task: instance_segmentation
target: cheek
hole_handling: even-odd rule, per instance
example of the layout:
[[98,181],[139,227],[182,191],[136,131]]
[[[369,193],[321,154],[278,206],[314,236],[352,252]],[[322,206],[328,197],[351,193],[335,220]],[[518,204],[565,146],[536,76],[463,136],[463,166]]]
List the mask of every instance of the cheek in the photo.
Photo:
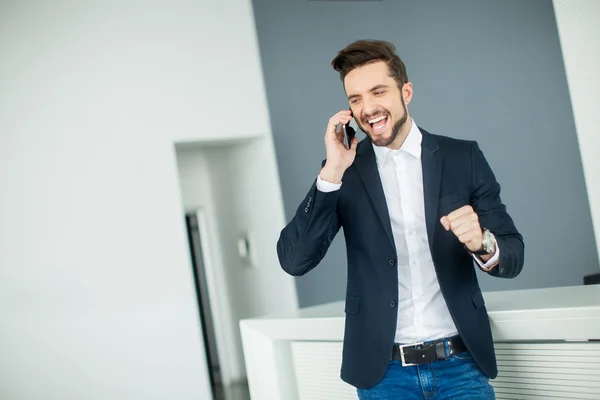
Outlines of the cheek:
[[359,123],[361,122],[360,120],[363,110],[362,112],[362,107],[358,106],[351,106],[352,117]]
[[399,119],[403,118],[406,113],[405,107],[403,106],[401,102],[397,102],[394,106],[394,113],[397,119]]
[[402,108],[401,103],[400,103],[389,98],[384,98],[386,99],[382,99],[378,102],[380,107],[381,107],[392,113],[397,113],[402,110]]

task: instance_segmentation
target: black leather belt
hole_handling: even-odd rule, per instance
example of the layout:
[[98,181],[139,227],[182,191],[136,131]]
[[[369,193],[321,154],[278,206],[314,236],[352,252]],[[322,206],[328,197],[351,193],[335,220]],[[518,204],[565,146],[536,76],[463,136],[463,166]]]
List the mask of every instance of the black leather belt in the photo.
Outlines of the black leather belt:
[[447,359],[445,348],[445,343],[448,344],[450,356],[463,352],[467,350],[464,344],[459,336],[455,336],[451,338],[441,339],[423,344],[423,342],[403,345],[395,344],[393,345],[392,359],[401,361],[403,366],[420,365]]

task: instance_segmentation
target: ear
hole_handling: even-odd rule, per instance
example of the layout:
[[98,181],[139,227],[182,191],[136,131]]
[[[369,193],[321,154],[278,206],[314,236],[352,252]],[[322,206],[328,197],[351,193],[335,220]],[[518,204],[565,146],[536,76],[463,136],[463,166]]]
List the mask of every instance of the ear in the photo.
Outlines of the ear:
[[413,94],[412,82],[408,82],[403,85],[401,92],[405,103],[407,105],[411,102]]

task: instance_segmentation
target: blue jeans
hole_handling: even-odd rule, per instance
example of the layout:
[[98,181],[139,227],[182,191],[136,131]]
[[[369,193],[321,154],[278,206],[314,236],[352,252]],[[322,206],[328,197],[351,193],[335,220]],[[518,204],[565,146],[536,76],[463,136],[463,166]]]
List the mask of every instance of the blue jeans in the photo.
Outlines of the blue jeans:
[[400,361],[391,360],[383,379],[371,389],[357,389],[360,400],[431,399],[435,400],[448,399],[495,399],[494,391],[488,380],[468,352],[464,352],[450,357],[446,360],[420,365],[403,367]]

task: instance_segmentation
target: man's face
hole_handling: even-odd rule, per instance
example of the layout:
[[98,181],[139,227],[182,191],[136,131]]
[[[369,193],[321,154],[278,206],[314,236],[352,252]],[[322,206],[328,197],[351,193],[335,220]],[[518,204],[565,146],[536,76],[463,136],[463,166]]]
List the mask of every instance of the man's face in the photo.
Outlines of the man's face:
[[408,133],[407,128],[411,125],[406,123],[409,117],[406,105],[410,102],[412,95],[412,86],[409,82],[403,86],[402,91],[398,86],[397,81],[391,77],[387,64],[383,60],[359,67],[349,72],[344,79],[344,85],[351,109],[359,127],[369,136],[374,144],[378,146],[387,146],[399,148]]

